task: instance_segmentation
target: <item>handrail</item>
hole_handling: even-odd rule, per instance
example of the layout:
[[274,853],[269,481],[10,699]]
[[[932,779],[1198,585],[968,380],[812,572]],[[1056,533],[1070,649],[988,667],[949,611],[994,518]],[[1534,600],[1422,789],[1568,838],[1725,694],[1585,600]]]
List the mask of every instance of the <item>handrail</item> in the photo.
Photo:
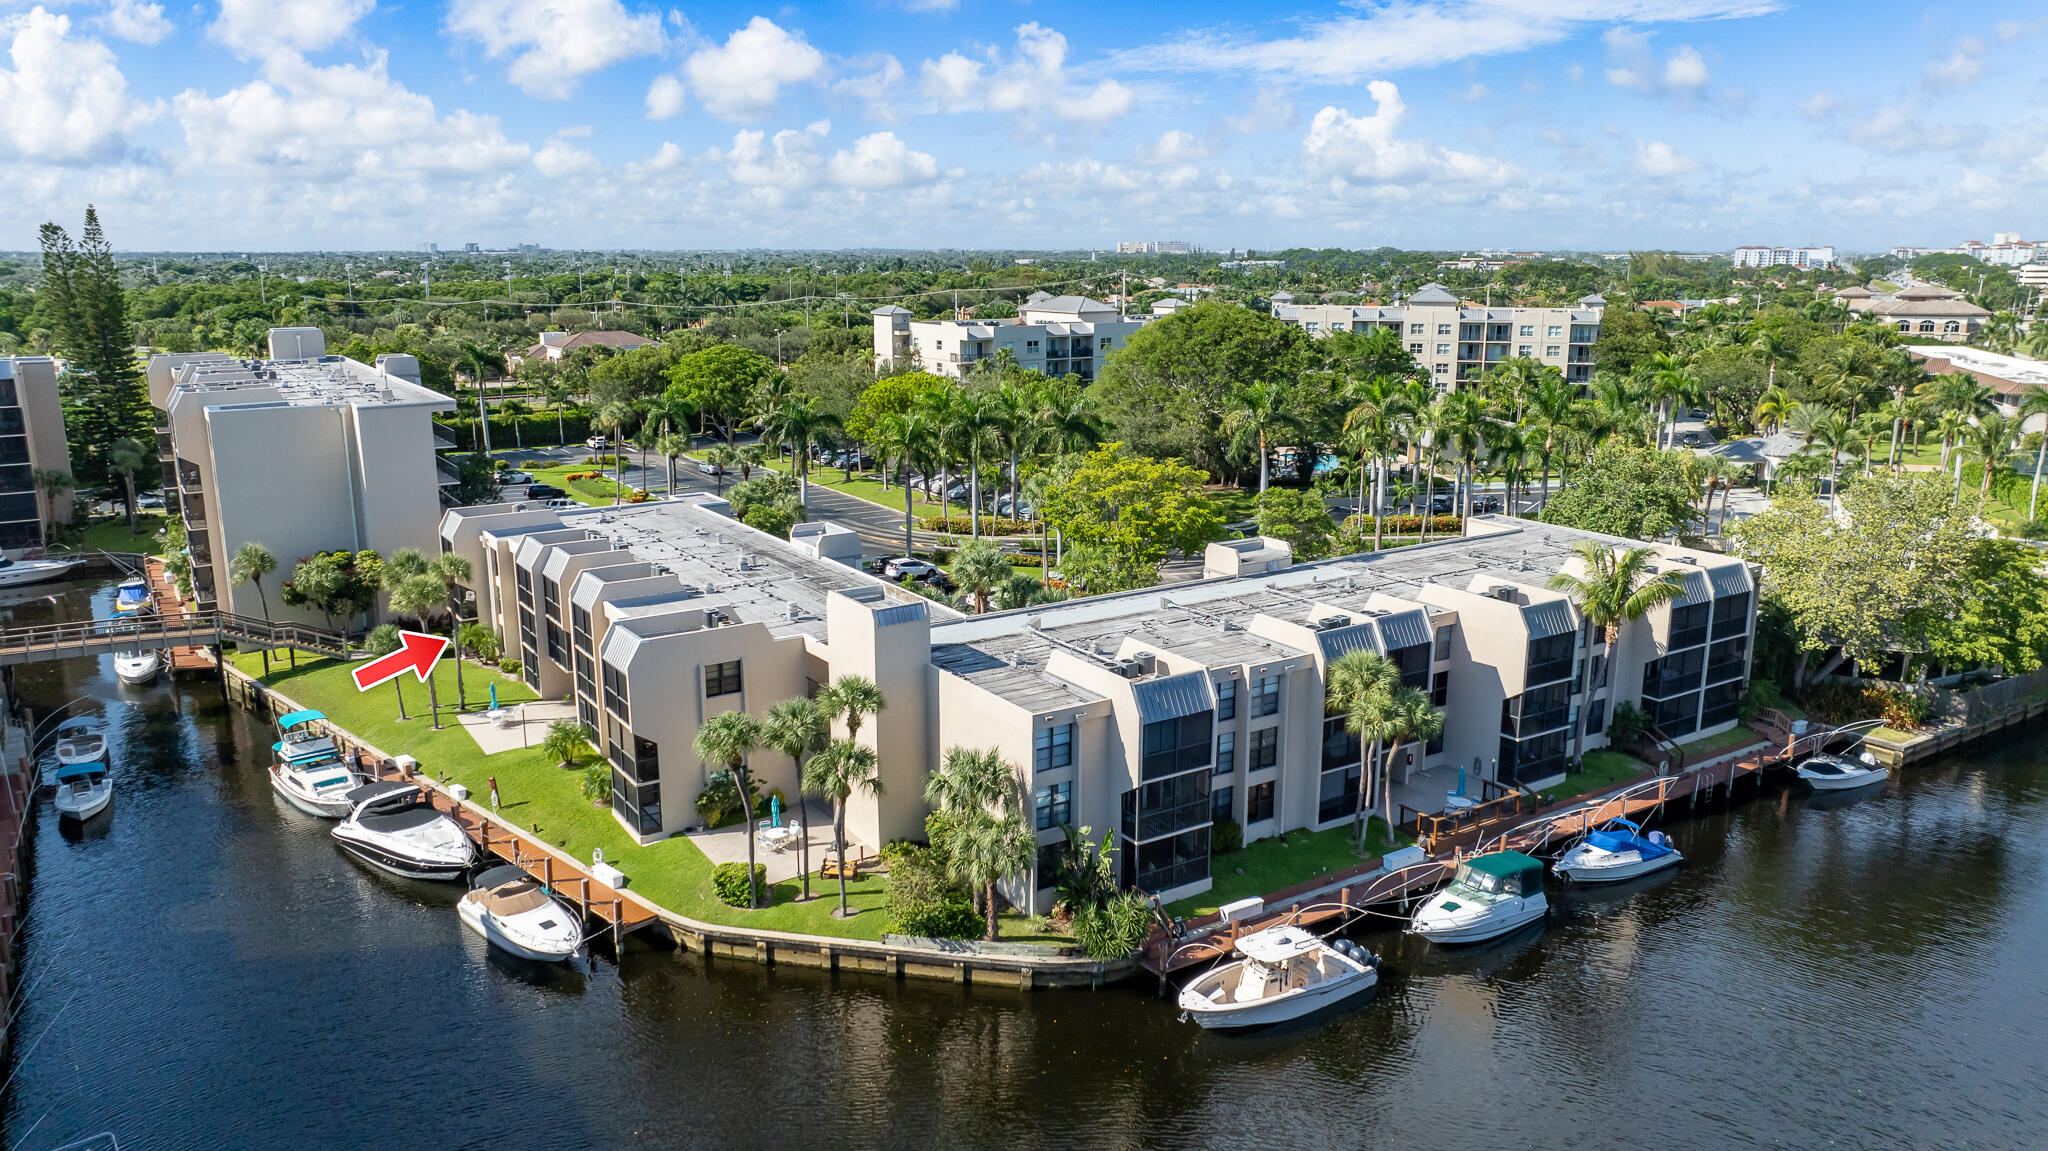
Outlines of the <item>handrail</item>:
[[0,629],[0,657],[33,655],[40,653],[58,654],[67,649],[122,642],[161,642],[179,640],[213,643],[224,637],[277,647],[289,646],[346,659],[349,649],[346,637],[292,623],[279,623],[217,610],[166,615],[152,615]]

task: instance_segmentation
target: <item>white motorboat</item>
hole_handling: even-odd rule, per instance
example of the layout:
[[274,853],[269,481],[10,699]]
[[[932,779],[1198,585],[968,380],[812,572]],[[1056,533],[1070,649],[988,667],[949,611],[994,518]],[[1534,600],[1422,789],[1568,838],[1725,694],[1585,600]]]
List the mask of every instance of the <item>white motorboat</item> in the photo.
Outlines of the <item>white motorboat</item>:
[[1408,931],[1440,944],[1482,943],[1542,919],[1547,914],[1542,862],[1519,852],[1505,851],[1479,856],[1461,863],[1451,884],[1420,906],[1413,915]]
[[83,822],[105,810],[111,801],[112,787],[108,766],[103,762],[70,763],[59,768],[56,777],[56,792],[54,804],[61,818]]
[[1281,926],[1253,933],[1238,941],[1237,948],[1244,958],[1209,970],[1183,988],[1178,998],[1181,1009],[1207,1030],[1265,1025],[1294,1019],[1342,1001],[1377,984],[1378,956],[1347,940],[1328,941],[1299,926]]
[[1816,791],[1836,791],[1853,789],[1880,782],[1887,778],[1889,769],[1878,761],[1870,751],[1866,750],[1852,760],[1829,754],[1815,755],[1799,765],[1796,774]]
[[118,586],[112,612],[117,617],[139,615],[153,606],[153,599],[148,583],[139,576],[124,581]]
[[28,585],[61,578],[83,562],[83,558],[58,560],[54,559],[11,559],[0,555],[0,588]]
[[363,778],[339,758],[313,763],[274,762],[269,769],[272,788],[296,809],[317,817],[337,819],[348,817],[352,810],[348,795],[363,784]]
[[1610,883],[1627,881],[1683,863],[1683,857],[1660,830],[1644,833],[1636,823],[1617,818],[1605,826],[1592,831],[1563,854],[1552,869],[1555,874],[1577,883]]
[[541,884],[517,866],[503,865],[486,870],[474,878],[472,888],[457,904],[461,922],[485,938],[489,943],[522,958],[545,962],[563,962],[575,956],[582,944],[582,912],[551,896]]
[[122,683],[133,685],[149,684],[157,675],[161,663],[159,651],[145,651],[115,652],[113,659],[114,672]]
[[313,725],[326,720],[324,714],[316,710],[306,709],[285,714],[276,720],[281,739],[272,746],[279,761],[288,764],[313,764],[338,757],[338,749],[332,737]]
[[346,793],[350,814],[331,833],[343,848],[372,866],[405,878],[452,881],[462,878],[473,862],[473,845],[455,820],[435,809],[417,784],[391,781],[365,784]]
[[100,762],[107,760],[106,740],[99,730],[100,721],[92,717],[78,717],[64,722],[57,728],[54,753],[59,765],[67,765]]

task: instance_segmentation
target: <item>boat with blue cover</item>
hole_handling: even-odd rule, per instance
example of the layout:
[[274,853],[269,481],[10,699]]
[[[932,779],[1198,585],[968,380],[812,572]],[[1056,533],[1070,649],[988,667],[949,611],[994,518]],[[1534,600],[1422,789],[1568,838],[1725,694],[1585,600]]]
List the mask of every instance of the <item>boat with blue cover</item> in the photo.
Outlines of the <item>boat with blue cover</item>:
[[152,608],[153,599],[148,583],[139,576],[124,581],[117,587],[112,612],[117,617],[138,615]]
[[274,746],[276,760],[269,769],[273,789],[296,809],[321,818],[343,819],[351,814],[352,806],[347,794],[364,783],[363,777],[343,760],[333,739],[315,726],[325,719],[323,713],[309,709],[286,714],[277,720],[281,738]]
[[1662,831],[1643,832],[1639,825],[1625,819],[1616,819],[1592,831],[1563,854],[1552,869],[1554,873],[1573,882],[1586,883],[1624,882],[1683,863],[1683,856]]
[[1460,864],[1451,884],[1422,904],[1413,915],[1408,931],[1438,944],[1464,944],[1488,941],[1540,920],[1547,914],[1547,899],[1543,886],[1543,862],[1520,852],[1502,851],[1473,857]]
[[64,764],[57,772],[54,804],[61,818],[83,822],[102,812],[111,802],[111,780],[108,764],[96,762]]

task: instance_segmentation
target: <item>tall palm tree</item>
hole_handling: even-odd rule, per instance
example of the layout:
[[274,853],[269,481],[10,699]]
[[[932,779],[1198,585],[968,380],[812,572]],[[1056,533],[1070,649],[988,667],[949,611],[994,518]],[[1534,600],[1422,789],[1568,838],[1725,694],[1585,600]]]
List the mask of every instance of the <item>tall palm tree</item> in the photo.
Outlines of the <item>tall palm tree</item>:
[[732,446],[720,443],[706,449],[703,459],[715,469],[714,476],[716,494],[722,495],[723,484],[728,473],[740,464],[740,456],[738,450]]
[[[2044,419],[2044,426],[2048,426],[2048,388],[2037,385],[2028,388],[2021,394],[2016,417],[2023,431],[2027,422],[2037,417]],[[2042,442],[2037,445],[2030,497],[2028,520],[2032,521],[2038,519],[2038,499],[2043,473],[2043,460],[2048,457],[2048,435],[2042,435]]]
[[989,597],[998,588],[1002,587],[1016,574],[1008,559],[996,544],[987,540],[973,540],[962,547],[956,555],[952,570],[953,577],[962,592],[972,597],[977,615],[989,611]]
[[1995,470],[2013,455],[2013,442],[2017,437],[2018,427],[2016,422],[2002,415],[1994,413],[1980,417],[1967,434],[1971,448],[1983,461],[1981,493],[1988,495]]
[[844,675],[836,679],[819,693],[819,704],[829,719],[845,724],[848,739],[856,739],[865,719],[878,713],[886,708],[887,702],[882,690],[869,678],[858,675]]
[[995,938],[996,884],[1029,864],[1029,848],[1022,866],[1012,866],[1007,852],[1013,845],[1006,824],[1021,823],[1020,773],[993,749],[979,751],[957,746],[948,749],[937,771],[926,780],[925,799],[944,816],[944,846],[958,877],[969,885],[988,917],[988,938]]
[[971,887],[984,892],[982,901],[985,920],[985,941],[999,940],[996,891],[1000,882],[1030,869],[1036,852],[1035,835],[1018,810],[1000,812],[983,812],[971,817],[949,839],[950,854],[956,875]]
[[1222,427],[1226,434],[1245,437],[1255,443],[1259,461],[1259,493],[1263,494],[1269,485],[1269,438],[1273,433],[1296,425],[1296,418],[1291,408],[1291,390],[1279,382],[1263,381],[1236,387],[1226,397]]
[[793,456],[793,467],[799,481],[799,503],[808,505],[808,475],[811,448],[827,430],[841,426],[839,418],[826,411],[815,402],[806,398],[792,397],[784,399],[778,407],[763,417],[764,427],[768,433],[791,445]]
[[1829,452],[1830,484],[1830,506],[1839,506],[1840,461],[1845,454],[1853,458],[1861,452],[1862,433],[1854,423],[1832,412],[1827,412],[1813,422],[1808,433],[1810,443]]
[[1785,388],[1771,384],[1762,394],[1751,412],[1751,419],[1758,423],[1760,431],[1773,431],[1782,428],[1785,419],[1797,403]]
[[1796,353],[1796,345],[1779,327],[1756,332],[1748,346],[1765,356],[1767,363],[1767,376],[1766,393],[1776,387],[1775,376],[1775,366],[1778,360],[1786,358]]
[[1330,664],[1325,677],[1325,712],[1344,715],[1346,730],[1360,737],[1360,778],[1354,824],[1361,847],[1364,840],[1364,815],[1371,807],[1374,773],[1369,766],[1374,750],[1385,736],[1385,714],[1401,678],[1397,667],[1376,651],[1363,650],[1346,653]]
[[1900,391],[1876,413],[1890,424],[1891,438],[1887,456],[1886,466],[1896,471],[1902,463],[1905,433],[1919,420],[1921,405],[1918,401]]
[[[762,727],[762,742],[791,757],[798,779],[802,778],[806,758],[829,742],[829,723],[827,717],[814,698],[797,697],[771,705],[766,712]],[[801,867],[803,872],[802,900],[810,900],[808,850],[809,829],[807,823],[799,842]]]
[[56,507],[56,502],[64,493],[75,489],[75,480],[71,473],[57,469],[35,469],[32,474],[32,479],[42,496],[44,520],[46,525],[46,539],[55,539],[58,525]]
[[[1343,426],[1350,445],[1357,449],[1361,459],[1360,515],[1372,515],[1374,524],[1374,552],[1380,550],[1383,538],[1381,509],[1385,504],[1385,470],[1403,421],[1412,408],[1412,399],[1399,378],[1382,374],[1354,382],[1349,390],[1350,409],[1345,413]],[[1368,498],[1365,471],[1371,471],[1371,494]]]
[[112,442],[107,448],[106,461],[111,472],[120,476],[124,482],[125,505],[132,537],[138,534],[136,476],[155,463],[154,453],[148,452],[137,440],[124,437]]
[[1383,812],[1389,840],[1393,837],[1395,825],[1391,795],[1391,771],[1403,743],[1428,743],[1441,735],[1444,727],[1444,715],[1434,707],[1429,694],[1415,687],[1397,686],[1380,714],[1379,736],[1388,750],[1379,768],[1382,778],[1379,785],[1384,808]]
[[1674,421],[1678,402],[1696,400],[1700,390],[1698,381],[1688,370],[1682,360],[1670,353],[1659,353],[1651,358],[1647,379],[1649,399],[1657,405],[1657,448],[1666,447],[1666,430]]
[[[1654,608],[1684,595],[1684,585],[1678,572],[1655,572],[1658,553],[1651,547],[1615,549],[1594,541],[1581,541],[1573,547],[1583,564],[1584,575],[1561,573],[1548,580],[1548,586],[1569,596],[1577,606],[1583,620],[1601,632],[1604,646],[1602,664],[1611,664],[1624,622],[1638,620]],[[1592,701],[1594,660],[1585,661],[1580,689],[1583,701],[1573,725],[1573,754],[1576,759],[1583,756],[1585,717]]]
[[[264,618],[268,621],[267,595],[264,590],[262,580],[276,570],[277,563],[274,554],[261,543],[250,541],[241,545],[234,554],[228,567],[231,584],[252,583],[256,588]],[[264,675],[269,673],[268,646],[262,649]]]
[[856,790],[879,796],[884,790],[878,776],[878,762],[875,750],[848,738],[833,741],[806,762],[801,787],[807,793],[832,801],[835,853],[840,865],[838,870],[839,904],[835,917],[843,919],[851,916],[846,893],[845,810],[847,801]]
[[1437,425],[1438,441],[1457,463],[1460,475],[1461,499],[1456,513],[1462,518],[1469,518],[1474,466],[1477,458],[1487,450],[1489,436],[1495,433],[1497,423],[1487,412],[1485,401],[1478,392],[1469,390],[1450,393],[1441,400],[1442,411]]
[[[434,615],[446,605],[447,595],[443,581],[434,575],[423,572],[401,578],[395,585],[386,583],[391,589],[389,598],[393,611],[419,620],[424,631]],[[434,730],[441,730],[436,678],[431,671],[427,674]]]
[[438,555],[429,564],[429,574],[439,580],[444,588],[450,620],[450,637],[453,648],[458,692],[458,714],[466,709],[466,692],[464,686],[462,663],[462,645],[460,641],[460,609],[466,584],[473,578],[472,565],[468,559],[452,552]]
[[951,407],[950,429],[956,450],[967,462],[969,468],[970,534],[973,539],[980,539],[981,500],[980,495],[981,460],[984,452],[1000,444],[1000,413],[989,394],[974,394],[962,391],[956,394]]
[[761,722],[744,712],[732,711],[712,717],[699,728],[693,743],[694,752],[703,762],[720,764],[730,774],[737,789],[742,809],[747,850],[747,868],[750,909],[759,907],[758,883],[755,870],[755,826],[750,792],[751,774],[746,764],[747,757],[765,742]]
[[1552,457],[1558,449],[1561,436],[1568,436],[1580,426],[1580,411],[1576,402],[1575,389],[1553,374],[1543,379],[1530,396],[1526,417],[1528,434],[1532,440],[1540,436],[1542,445],[1537,449],[1541,468],[1540,485],[1540,504],[1547,505]]
[[615,489],[613,499],[614,504],[619,503],[619,489],[623,488],[623,428],[636,414],[634,407],[625,401],[615,400],[604,404],[598,409],[597,418],[599,423],[610,430],[614,470]]

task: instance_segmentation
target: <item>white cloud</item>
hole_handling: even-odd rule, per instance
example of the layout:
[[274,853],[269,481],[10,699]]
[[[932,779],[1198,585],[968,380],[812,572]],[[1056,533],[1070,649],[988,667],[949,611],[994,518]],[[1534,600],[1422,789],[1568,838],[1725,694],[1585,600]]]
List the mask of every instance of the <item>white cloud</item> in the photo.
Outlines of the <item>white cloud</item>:
[[1676,91],[1695,92],[1704,87],[1711,77],[1700,53],[1689,45],[1684,45],[1666,59],[1663,81],[1666,88]]
[[1483,83],[1475,83],[1463,91],[1451,93],[1449,98],[1455,102],[1476,103],[1481,102],[1491,95],[1491,89]]
[[210,28],[211,36],[245,58],[262,58],[319,51],[337,44],[374,8],[374,0],[221,0],[219,15]]
[[140,44],[152,45],[160,43],[175,27],[164,15],[162,5],[141,0],[113,0],[107,10],[95,18],[93,22],[119,38]]
[[682,113],[685,107],[685,88],[681,80],[669,73],[663,73],[656,76],[650,84],[645,97],[648,119],[655,120],[669,119]]
[[1981,56],[1985,49],[1984,42],[1973,37],[1964,37],[1948,57],[1928,63],[1923,70],[1923,82],[1928,89],[1935,91],[1949,91],[1966,86],[1979,78],[1983,69]]
[[1842,105],[1832,93],[1823,90],[1815,92],[1799,102],[1798,109],[1803,117],[1813,120],[1824,120],[1834,115],[1842,109]]
[[1114,53],[1111,58],[1122,68],[1176,71],[1217,72],[1248,70],[1318,82],[1352,82],[1369,75],[1472,58],[1518,52],[1560,41],[1602,25],[1709,20],[1764,15],[1784,7],[1778,0],[1590,0],[1568,5],[1549,0],[1391,0],[1371,7],[1368,14],[1308,21],[1301,35],[1260,41],[1211,30],[1191,31],[1174,40]]
[[1257,134],[1290,127],[1297,121],[1297,108],[1291,96],[1283,90],[1267,87],[1256,90],[1251,104],[1243,115],[1223,118],[1222,124],[1227,130],[1241,134]]
[[773,111],[783,86],[821,80],[828,71],[824,55],[805,41],[801,33],[792,34],[763,16],[755,16],[747,25],[733,32],[724,45],[703,47],[690,55],[683,69],[706,109],[723,120],[757,120]]
[[892,55],[883,54],[879,57],[847,62],[847,67],[867,67],[871,70],[846,77],[832,85],[832,94],[842,100],[859,104],[870,118],[885,121],[894,121],[899,117],[894,102],[895,94],[905,81],[906,73],[901,63]]
[[1105,79],[1086,89],[1076,88],[1065,69],[1069,43],[1063,34],[1032,21],[1016,27],[1017,50],[1006,57],[996,49],[988,48],[979,61],[955,51],[922,63],[920,89],[936,110],[946,112],[986,111],[1019,114],[1029,121],[1040,110],[1063,120],[1098,124],[1124,115],[1135,101],[1132,89],[1114,79]]
[[1610,63],[1604,74],[1611,84],[1648,95],[1695,96],[1712,79],[1702,55],[1689,45],[1682,45],[1659,64],[1650,48],[1648,34],[1628,28],[1613,28],[1601,37],[1608,49]]
[[123,150],[127,131],[156,113],[157,109],[140,105],[128,95],[126,81],[112,52],[99,39],[72,36],[70,17],[38,7],[0,24],[11,36],[9,52],[13,68],[0,67],[0,149],[25,158],[61,162],[80,162],[106,158]]
[[778,193],[803,190],[818,183],[823,142],[830,130],[829,121],[819,121],[800,130],[788,129],[779,131],[771,138],[759,130],[741,130],[735,134],[731,149],[722,153],[713,148],[708,158],[723,164],[729,177],[734,183]]
[[675,172],[689,167],[689,158],[684,149],[672,141],[665,141],[656,151],[654,155],[644,160],[627,162],[625,168],[629,175],[640,175]]
[[1637,172],[1644,176],[1657,179],[1670,178],[1696,170],[1697,164],[1693,160],[1681,154],[1668,144],[1661,141],[1638,140],[1635,149],[1635,167]]
[[1180,129],[1172,129],[1163,133],[1157,140],[1141,145],[1136,152],[1141,163],[1154,166],[1175,165],[1206,157],[1213,151],[1208,142],[1196,134]]
[[590,126],[572,126],[559,131],[533,154],[534,167],[549,179],[589,174],[602,166],[593,154],[571,141],[590,137]]
[[449,34],[479,42],[493,59],[511,56],[508,78],[531,97],[563,100],[573,93],[582,77],[628,59],[662,50],[662,17],[656,12],[629,12],[619,0],[452,0],[445,23]]
[[1303,165],[1311,174],[1339,179],[1352,184],[1381,187],[1415,184],[1482,192],[1498,187],[1517,176],[1512,164],[1450,150],[1427,141],[1401,138],[1395,134],[1407,110],[1394,83],[1382,80],[1370,82],[1368,91],[1377,106],[1371,115],[1353,116],[1345,109],[1326,105],[1312,120],[1302,146]]
[[939,176],[936,159],[929,154],[912,150],[891,132],[885,131],[868,135],[856,141],[851,149],[836,152],[829,162],[827,172],[833,183],[846,187],[868,190],[888,189],[933,182]]

